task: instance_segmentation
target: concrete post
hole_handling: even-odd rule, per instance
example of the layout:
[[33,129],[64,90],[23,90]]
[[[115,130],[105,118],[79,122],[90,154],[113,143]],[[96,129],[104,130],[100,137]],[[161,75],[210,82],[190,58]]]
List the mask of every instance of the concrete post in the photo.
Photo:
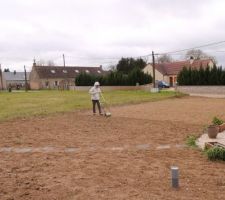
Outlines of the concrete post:
[[172,180],[172,187],[174,188],[178,188],[179,186],[179,168],[175,166],[171,166],[171,170]]

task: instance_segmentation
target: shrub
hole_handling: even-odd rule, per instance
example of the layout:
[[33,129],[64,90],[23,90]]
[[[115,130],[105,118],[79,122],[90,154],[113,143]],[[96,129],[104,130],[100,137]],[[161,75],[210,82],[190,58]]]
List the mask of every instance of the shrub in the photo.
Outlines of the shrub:
[[215,64],[213,68],[206,67],[208,68],[205,68],[201,67],[198,69],[188,68],[184,67],[178,75],[178,76],[177,80],[179,85],[225,85],[225,70],[220,67],[216,67]]
[[213,125],[220,125],[224,123],[223,120],[220,119],[216,117],[214,117],[212,121]]
[[197,137],[198,136],[190,135],[186,138],[186,145],[190,147],[197,147],[196,141]]
[[213,161],[216,160],[221,160],[225,161],[225,148],[219,147],[213,147],[207,150],[206,151],[206,152],[208,159]]
[[151,75],[147,74],[145,74],[142,70],[138,68],[135,68],[132,70],[127,74],[124,73],[120,71],[112,71],[108,74],[104,76],[99,76],[83,73],[79,74],[76,78],[75,80],[75,84],[78,86],[89,86],[93,85],[95,81],[99,81],[101,85],[106,86],[106,85],[113,86],[125,86],[136,85],[136,83],[139,83],[140,85],[152,83],[152,79]]

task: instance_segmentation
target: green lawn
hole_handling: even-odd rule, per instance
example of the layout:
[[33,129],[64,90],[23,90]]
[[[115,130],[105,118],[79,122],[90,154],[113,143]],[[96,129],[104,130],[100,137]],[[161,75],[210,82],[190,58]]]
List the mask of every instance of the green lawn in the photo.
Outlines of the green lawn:
[[[73,111],[79,109],[84,109],[91,108],[91,103],[89,94],[87,92],[75,91],[30,91],[28,92],[14,92],[10,93],[4,92],[0,92],[0,121],[4,121],[9,119],[21,117],[26,117],[38,115],[45,115],[53,113]],[[157,94],[153,94],[149,92],[141,91],[112,91],[110,92],[105,92],[104,95],[106,100],[112,105],[118,105],[130,103],[136,103],[150,101],[155,101],[182,95],[174,92],[161,92]]]

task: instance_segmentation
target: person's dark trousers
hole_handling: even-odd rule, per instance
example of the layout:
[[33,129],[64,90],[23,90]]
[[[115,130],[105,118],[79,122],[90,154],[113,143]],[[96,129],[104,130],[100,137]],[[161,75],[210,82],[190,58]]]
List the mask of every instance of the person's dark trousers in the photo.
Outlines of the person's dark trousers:
[[92,100],[93,108],[93,113],[96,113],[96,104],[97,104],[99,112],[99,114],[103,113],[101,112],[101,108],[99,100]]

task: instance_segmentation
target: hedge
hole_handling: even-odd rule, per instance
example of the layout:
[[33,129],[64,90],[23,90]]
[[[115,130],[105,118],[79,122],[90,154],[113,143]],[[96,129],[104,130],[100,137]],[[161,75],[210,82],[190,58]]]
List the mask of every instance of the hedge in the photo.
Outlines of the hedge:
[[89,86],[93,85],[95,81],[99,81],[101,85],[106,86],[133,86],[137,84],[135,83],[139,83],[141,85],[148,84],[152,82],[152,78],[151,75],[143,73],[140,68],[135,68],[127,74],[124,73],[119,71],[114,71],[116,72],[111,71],[109,74],[100,76],[101,75],[93,75],[85,73],[82,73],[77,76],[75,80],[75,84],[78,86]]
[[223,67],[218,67],[214,66],[213,68],[208,68],[210,67],[205,68],[205,69],[201,67],[199,69],[195,69],[189,68],[184,67],[180,73],[179,72],[177,80],[178,84],[179,85],[225,85],[225,70],[221,68]]

